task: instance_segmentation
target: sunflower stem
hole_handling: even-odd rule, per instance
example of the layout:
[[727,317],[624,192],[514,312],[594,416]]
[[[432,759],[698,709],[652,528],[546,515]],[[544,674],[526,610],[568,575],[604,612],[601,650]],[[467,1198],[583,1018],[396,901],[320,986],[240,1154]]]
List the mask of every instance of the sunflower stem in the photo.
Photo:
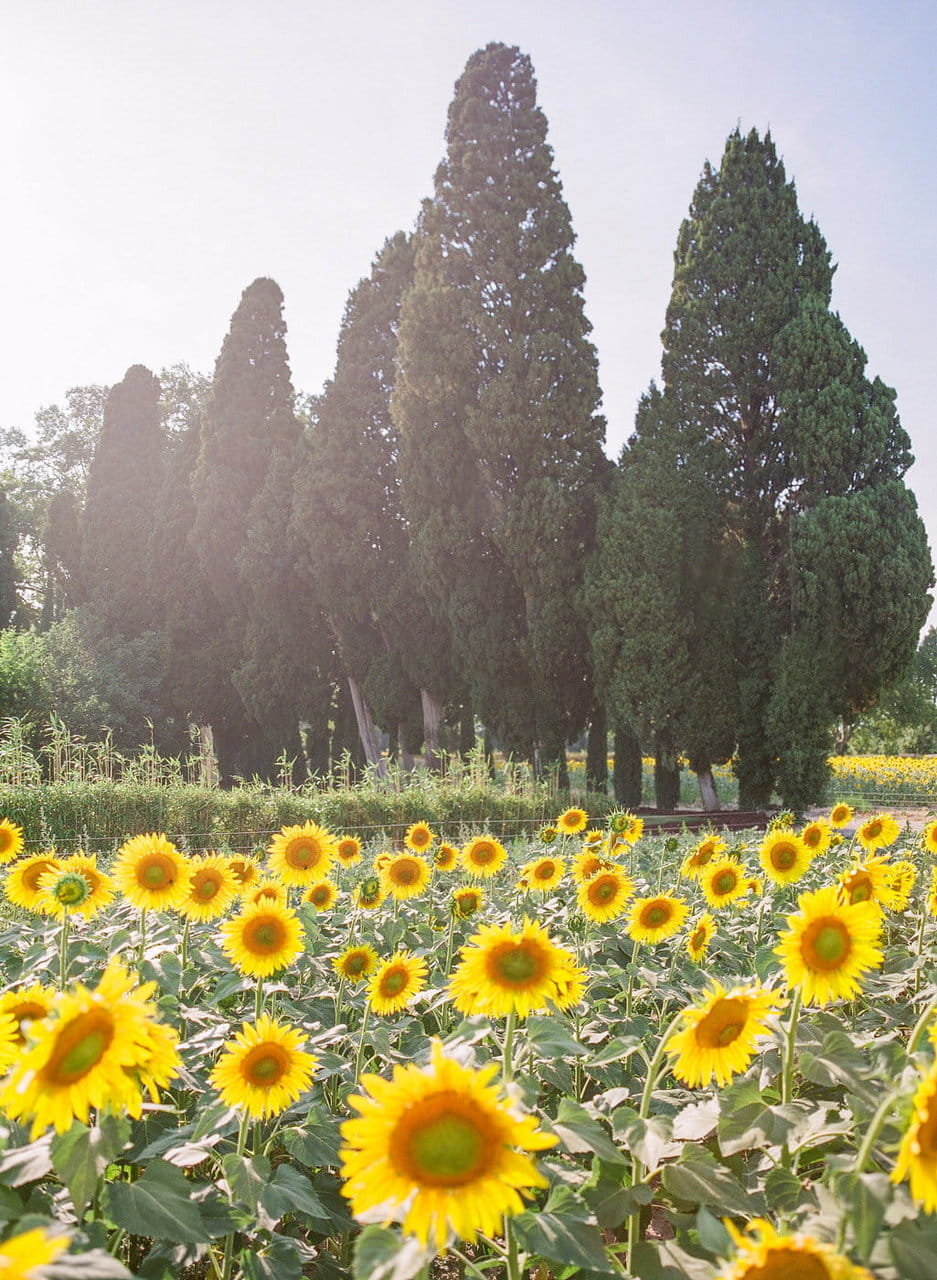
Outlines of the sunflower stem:
[[920,988],[922,968],[921,964],[924,934],[928,910],[927,896],[925,894],[921,906],[921,915],[914,954],[917,964],[915,975],[914,994],[916,995]]
[[248,1111],[244,1109],[241,1114],[239,1124],[236,1152],[237,1156],[243,1156],[246,1149],[247,1141],[250,1125],[250,1116]]
[[137,960],[137,968],[141,970],[145,952],[146,938],[146,926],[147,908],[142,908],[140,914],[140,933]]
[[505,1240],[507,1248],[506,1271],[506,1280],[522,1280],[522,1276],[516,1236],[510,1219],[505,1215],[504,1224]]
[[187,958],[190,922],[190,918],[187,916],[184,923],[180,946],[180,972],[183,979],[187,965]]
[[787,1032],[781,1081],[781,1105],[787,1105],[791,1100],[793,1088],[793,1066],[794,1062],[797,1028],[801,1006],[802,994],[800,986],[795,989],[791,1007],[791,1012]]
[[629,979],[626,993],[625,1012],[625,1021],[627,1022],[630,1018],[632,1006],[632,1000],[636,968],[636,962],[639,943],[633,942],[631,961],[629,967]]
[[900,1094],[900,1090],[896,1089],[889,1092],[879,1105],[869,1124],[860,1147],[857,1153],[853,1171],[857,1175],[862,1173],[871,1155],[874,1144],[896,1099]]
[[450,916],[447,940],[445,967],[444,973],[447,980],[450,976],[454,939],[455,922],[456,918],[454,911],[450,910]]
[[502,1063],[502,1075],[505,1083],[510,1083],[513,1079],[513,1046],[516,1017],[516,1011],[512,1009],[506,1020]]
[[[660,1039],[654,1055],[650,1062],[639,1108],[639,1118],[645,1121],[648,1117],[653,1093],[666,1069],[663,1065],[668,1043],[675,1029],[684,1016],[681,1009],[673,1017]],[[640,1235],[640,1205],[630,1215],[628,1220],[627,1237],[626,1272],[633,1274],[633,1254]],[[632,1154],[631,1175],[631,1190],[635,1188],[644,1176],[644,1165],[636,1154]]]
[[914,1027],[909,1038],[907,1050],[909,1056],[913,1056],[916,1051],[917,1043],[928,1023],[931,1019],[937,1009],[937,996],[925,1008]]
[[366,1033],[369,1017],[371,1007],[369,1002],[366,1002],[364,1008],[357,1051],[355,1061],[354,1080],[356,1084],[359,1080],[362,1066]]
[[263,978],[258,976],[255,995],[255,1006],[254,1013],[255,1023],[259,1020],[262,1015],[264,1006],[264,995]]
[[66,985],[68,965],[68,945],[70,922],[69,912],[64,910],[60,934],[59,959],[59,988],[64,991]]

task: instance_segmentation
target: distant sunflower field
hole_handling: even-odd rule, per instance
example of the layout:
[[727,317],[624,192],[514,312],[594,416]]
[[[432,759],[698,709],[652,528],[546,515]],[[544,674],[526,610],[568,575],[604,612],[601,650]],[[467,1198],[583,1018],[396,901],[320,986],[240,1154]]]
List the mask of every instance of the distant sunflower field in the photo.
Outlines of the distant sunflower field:
[[449,844],[423,820],[372,846],[309,821],[280,829],[257,858],[222,850],[189,850],[163,832],[129,835],[109,856],[24,847],[19,827],[0,820],[3,905],[0,915],[0,1276],[5,1280],[138,1277],[142,1280],[407,1280],[412,1277],[530,1280],[870,1280],[932,1280],[937,1273],[937,820],[912,833],[887,812],[859,815],[845,802],[798,828],[782,817],[764,831],[649,837],[639,816],[619,811],[595,828],[582,808],[568,808],[534,837],[508,843],[477,827]]

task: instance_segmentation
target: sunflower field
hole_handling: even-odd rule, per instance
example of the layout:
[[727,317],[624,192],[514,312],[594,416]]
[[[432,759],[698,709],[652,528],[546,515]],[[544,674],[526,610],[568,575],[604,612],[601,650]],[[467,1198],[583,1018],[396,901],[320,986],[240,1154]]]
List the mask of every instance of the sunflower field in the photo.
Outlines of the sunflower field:
[[912,833],[886,812],[859,817],[844,803],[799,829],[782,817],[763,832],[649,837],[639,817],[616,811],[598,828],[576,807],[512,846],[478,828],[447,844],[422,820],[371,848],[313,822],[281,828],[260,858],[188,848],[159,832],[128,836],[110,856],[24,847],[19,827],[0,821],[4,903],[0,920],[0,1275],[7,1280],[139,1277],[143,1280],[406,1280],[410,1277],[682,1280],[932,1280],[937,1273],[937,821]]

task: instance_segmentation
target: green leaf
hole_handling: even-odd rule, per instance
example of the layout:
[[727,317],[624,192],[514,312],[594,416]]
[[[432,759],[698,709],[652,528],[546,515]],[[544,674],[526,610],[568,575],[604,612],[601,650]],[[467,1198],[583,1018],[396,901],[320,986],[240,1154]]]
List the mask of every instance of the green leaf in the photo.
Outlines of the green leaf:
[[195,1184],[188,1181],[180,1170],[158,1159],[148,1165],[140,1179],[132,1184],[116,1182],[107,1184],[105,1191],[108,1212],[113,1222],[133,1234],[186,1243],[202,1243],[208,1240],[207,1229],[196,1206],[191,1199]]
[[934,1260],[937,1256],[937,1215],[923,1215],[915,1220],[906,1219],[893,1228],[888,1237],[888,1245],[892,1258],[902,1280],[933,1280],[935,1273]]
[[300,1163],[309,1168],[334,1167],[339,1164],[339,1150],[341,1143],[338,1121],[333,1117],[324,1118],[315,1109],[311,1109],[301,1128],[289,1128],[284,1131],[282,1137],[287,1151]]
[[51,1149],[51,1135],[45,1135],[36,1141],[24,1146],[12,1148],[0,1154],[0,1184],[15,1187],[43,1178],[52,1170]]
[[764,1183],[764,1192],[767,1205],[776,1215],[793,1214],[809,1199],[809,1193],[799,1178],[790,1171],[780,1166],[775,1166],[768,1171]]
[[98,1182],[108,1166],[127,1144],[131,1129],[130,1122],[125,1117],[103,1116],[98,1125],[90,1128],[75,1121],[68,1132],[52,1137],[51,1156],[54,1170],[67,1187],[79,1221],[92,1199]]
[[683,1141],[698,1141],[708,1136],[716,1127],[720,1114],[720,1105],[717,1097],[703,1101],[687,1105],[673,1118],[673,1135],[675,1139]]
[[702,1247],[710,1253],[719,1257],[727,1257],[731,1248],[731,1239],[728,1232],[722,1222],[711,1213],[706,1207],[701,1205],[697,1211],[696,1218],[696,1227],[699,1240]]
[[302,1280],[302,1261],[298,1247],[293,1241],[285,1237],[277,1237],[259,1252],[245,1250],[237,1257],[244,1280]]
[[718,1164],[705,1148],[685,1148],[680,1162],[665,1166],[662,1173],[662,1182],[667,1191],[677,1199],[693,1204],[713,1206],[717,1211],[741,1214],[748,1216],[764,1207],[761,1197],[745,1189],[728,1169]]
[[366,1226],[355,1243],[353,1266],[353,1280],[412,1280],[434,1256],[435,1250],[424,1247],[413,1237],[404,1238],[390,1229],[376,1226]]
[[565,1266],[572,1266],[601,1274],[618,1274],[609,1258],[598,1227],[564,1214],[528,1211],[512,1219],[517,1240],[524,1250],[548,1261]]
[[91,1249],[78,1254],[63,1254],[55,1261],[42,1269],[42,1275],[49,1280],[133,1280],[132,1274],[125,1266],[103,1249]]
[[584,1107],[569,1098],[563,1098],[560,1102],[556,1120],[552,1124],[552,1128],[569,1152],[578,1153],[589,1151],[611,1164],[627,1164],[630,1160],[630,1155],[615,1145],[602,1125],[588,1113]]
[[587,1055],[589,1050],[570,1036],[566,1023],[560,1019],[542,1016],[531,1016],[526,1023],[526,1033],[529,1043],[537,1050],[538,1056],[546,1062]]
[[641,1280],[712,1280],[713,1269],[711,1263],[688,1253],[672,1240],[653,1243],[641,1242],[635,1247],[633,1275]]
[[280,1217],[291,1211],[304,1215],[308,1226],[311,1221],[327,1228],[331,1225],[331,1215],[316,1193],[307,1176],[283,1163],[278,1167],[263,1196],[263,1202],[268,1211]]
[[893,1187],[888,1175],[877,1173],[866,1173],[862,1174],[846,1173],[836,1178],[834,1186],[837,1196],[843,1203],[843,1208],[853,1233],[854,1249],[864,1263],[868,1261],[893,1197]]

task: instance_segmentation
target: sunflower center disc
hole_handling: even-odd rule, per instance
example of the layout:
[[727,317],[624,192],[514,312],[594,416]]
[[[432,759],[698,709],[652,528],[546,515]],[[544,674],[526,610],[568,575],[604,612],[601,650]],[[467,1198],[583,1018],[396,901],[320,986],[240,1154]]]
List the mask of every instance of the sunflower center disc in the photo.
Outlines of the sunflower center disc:
[[762,1265],[748,1269],[747,1274],[754,1280],[829,1280],[830,1273],[825,1263],[815,1256],[800,1249],[783,1247],[770,1249]]
[[77,1018],[60,1033],[57,1048],[50,1059],[45,1073],[49,1079],[59,1085],[71,1084],[84,1076],[98,1063],[113,1039],[113,1028],[107,1014],[95,1012]]
[[148,888],[160,888],[172,884],[174,879],[173,867],[169,860],[165,858],[149,859],[143,866],[141,879]]
[[220,887],[218,881],[212,878],[206,878],[197,883],[196,890],[196,896],[203,900],[210,900],[216,895]]
[[88,898],[90,891],[90,886],[83,876],[70,874],[65,874],[56,884],[54,894],[57,901],[64,906],[74,906],[82,904]]
[[867,880],[863,880],[854,885],[850,890],[850,902],[855,903],[869,900],[872,896],[871,885]]
[[796,851],[786,845],[782,845],[775,848],[772,855],[772,862],[776,869],[784,871],[788,870],[796,863]]
[[410,1163],[419,1178],[428,1183],[437,1185],[456,1186],[469,1182],[475,1177],[484,1155],[484,1135],[463,1115],[445,1113],[417,1128],[411,1135],[407,1148]]
[[268,1086],[273,1083],[284,1074],[284,1064],[280,1056],[272,1052],[265,1046],[261,1046],[256,1057],[252,1056],[248,1064],[248,1076],[251,1082],[259,1085]]
[[504,950],[498,958],[496,967],[499,976],[509,983],[521,984],[529,980],[538,972],[539,966],[535,957],[530,954],[523,946],[513,946]]
[[668,921],[670,917],[670,912],[666,907],[658,905],[649,908],[645,911],[642,922],[645,927],[652,928],[660,927]]
[[599,903],[606,903],[614,897],[616,889],[614,881],[602,881],[593,887],[593,900]]
[[813,950],[820,965],[825,968],[837,968],[848,954],[850,948],[849,935],[844,926],[837,921],[821,923],[813,940]]
[[258,924],[252,931],[249,944],[261,950],[272,951],[280,944],[281,936],[279,927],[273,922]]
[[388,997],[398,996],[407,984],[408,977],[406,972],[401,969],[392,970],[385,974],[381,984],[381,994]]
[[731,872],[725,872],[717,876],[713,884],[713,888],[716,893],[724,895],[730,892],[736,887],[737,881],[735,874]]
[[307,843],[292,845],[285,860],[291,865],[300,869],[308,869],[314,862],[317,849]]

